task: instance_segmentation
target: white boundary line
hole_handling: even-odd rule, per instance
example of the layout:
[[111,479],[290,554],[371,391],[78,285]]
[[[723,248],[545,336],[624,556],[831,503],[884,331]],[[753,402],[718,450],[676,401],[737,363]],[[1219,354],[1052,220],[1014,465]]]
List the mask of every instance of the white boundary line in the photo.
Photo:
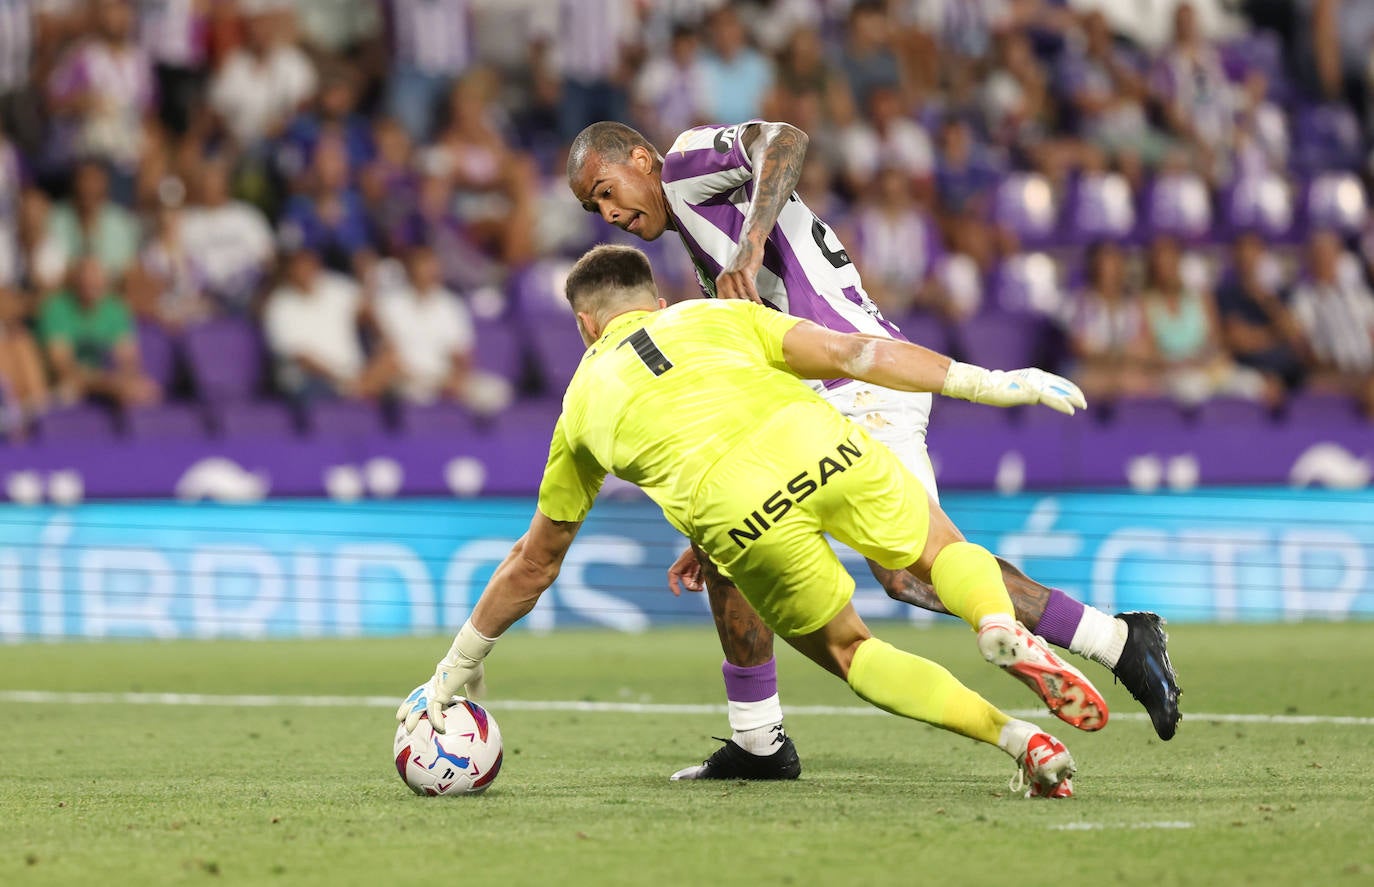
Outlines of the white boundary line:
[[[403,696],[277,695],[224,695],[185,693],[95,692],[66,692],[35,690],[0,690],[0,703],[19,703],[65,705],[102,704],[186,706],[325,708],[336,707],[396,708]],[[705,715],[724,715],[727,710],[725,705],[573,701],[569,700],[498,700],[488,704],[495,711],[538,711],[592,713]],[[1226,723],[1311,725],[1374,726],[1374,717],[1306,715],[1233,714],[1185,712],[1185,720]],[[884,716],[885,712],[865,706],[786,706],[785,713],[804,716]],[[1143,711],[1111,714],[1113,720],[1143,721],[1149,719]],[[1048,714],[1042,709],[1020,709],[1006,712],[1014,717],[1039,717]]]

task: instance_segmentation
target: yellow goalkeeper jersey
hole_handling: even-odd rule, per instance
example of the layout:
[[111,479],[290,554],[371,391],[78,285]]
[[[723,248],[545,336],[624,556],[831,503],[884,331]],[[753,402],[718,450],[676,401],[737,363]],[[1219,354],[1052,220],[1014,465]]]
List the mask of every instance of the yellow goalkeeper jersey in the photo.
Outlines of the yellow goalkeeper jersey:
[[[782,354],[782,338],[800,319],[747,301],[690,300],[659,311],[634,311],[615,318],[586,353],[565,394],[539,496],[539,510],[553,520],[580,521],[586,516],[607,472],[639,486],[660,505],[669,521],[689,537],[694,493],[715,463],[734,451],[766,447],[786,460],[796,442],[775,430],[761,441],[769,417],[792,404],[815,405],[799,432],[810,451],[817,445],[816,432],[842,442],[854,427],[787,367]],[[746,512],[758,503],[740,502]]]

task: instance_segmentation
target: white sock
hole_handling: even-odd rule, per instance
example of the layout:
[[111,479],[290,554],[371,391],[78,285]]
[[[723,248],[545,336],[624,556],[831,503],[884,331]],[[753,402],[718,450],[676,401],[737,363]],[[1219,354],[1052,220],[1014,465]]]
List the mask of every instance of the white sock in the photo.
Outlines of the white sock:
[[1128,624],[1087,605],[1069,646],[1070,651],[1091,659],[1109,668],[1114,668],[1119,660],[1129,633]]
[[751,754],[766,756],[778,751],[785,736],[782,727],[783,716],[778,693],[765,699],[753,702],[739,702],[728,699],[728,718],[733,731],[732,741]]
[[1025,752],[1031,737],[1041,731],[1039,727],[1027,721],[1012,719],[1004,725],[999,735],[998,746],[1014,759],[1019,759]]

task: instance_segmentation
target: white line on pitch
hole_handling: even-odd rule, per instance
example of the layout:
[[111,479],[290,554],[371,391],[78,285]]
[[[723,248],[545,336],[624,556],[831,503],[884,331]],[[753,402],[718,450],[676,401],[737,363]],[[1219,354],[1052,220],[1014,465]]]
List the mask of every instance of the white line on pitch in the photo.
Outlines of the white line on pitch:
[[[226,695],[182,693],[124,692],[65,692],[34,690],[0,690],[0,703],[69,704],[111,704],[249,707],[362,707],[395,708],[402,696],[278,695]],[[725,705],[578,701],[574,700],[498,700],[487,704],[495,711],[542,711],[588,713],[714,715],[726,714]],[[1312,725],[1374,726],[1374,717],[1340,716],[1197,713],[1186,712],[1184,720],[1229,723]],[[884,716],[885,712],[866,706],[824,706],[785,706],[787,714],[829,716]],[[1037,717],[1047,714],[1043,709],[1015,709],[1006,712],[1015,717]],[[1143,712],[1112,713],[1112,720],[1147,720]]]
[[1072,822],[1048,825],[1049,830],[1072,831],[1084,831],[1114,829],[1161,829],[1172,830],[1193,828],[1194,823],[1186,821],[1159,821],[1155,822],[1113,823]]

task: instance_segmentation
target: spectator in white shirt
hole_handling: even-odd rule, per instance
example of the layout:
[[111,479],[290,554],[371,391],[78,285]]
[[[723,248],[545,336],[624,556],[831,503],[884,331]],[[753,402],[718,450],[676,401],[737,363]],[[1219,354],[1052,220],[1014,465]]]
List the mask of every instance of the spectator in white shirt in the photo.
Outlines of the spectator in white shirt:
[[1368,415],[1374,416],[1374,298],[1354,260],[1346,258],[1339,237],[1328,231],[1318,231],[1312,235],[1309,245],[1309,265],[1306,279],[1294,288],[1290,306],[1294,318],[1304,331],[1317,362],[1317,370],[1311,378],[1313,386],[1350,393],[1357,397]]
[[417,246],[408,253],[405,277],[398,275],[395,283],[379,292],[375,310],[377,323],[399,365],[399,390],[404,399],[423,404],[443,398],[464,404],[479,415],[491,415],[509,406],[513,393],[509,380],[473,367],[473,352],[476,342],[472,319],[463,301],[442,284],[440,264],[431,247]]
[[207,291],[228,312],[241,315],[248,311],[262,281],[275,256],[275,245],[270,225],[261,211],[250,204],[231,198],[229,187],[229,168],[223,159],[213,158],[201,162],[195,193],[195,202],[185,210],[182,222],[182,237],[188,252],[196,256],[204,272]]
[[928,184],[935,168],[935,157],[930,137],[922,126],[903,114],[900,93],[892,87],[881,86],[873,89],[869,97],[867,118],[858,119],[842,132],[839,143],[839,155],[843,158],[845,182],[854,193],[862,193],[870,187],[880,168],[900,169],[914,184]]
[[251,149],[279,133],[291,116],[315,93],[318,83],[317,73],[308,56],[289,40],[280,11],[270,10],[252,15],[248,21],[245,45],[228,58],[213,79],[210,90],[210,105],[240,148]]
[[277,364],[278,386],[293,399],[304,401],[329,398],[374,399],[386,392],[395,376],[396,362],[389,350],[382,349],[370,359],[363,350],[360,334],[365,308],[362,292],[356,283],[346,276],[322,270],[318,257],[312,250],[297,248],[287,258],[283,283],[268,298],[264,316],[264,325],[269,347]]

